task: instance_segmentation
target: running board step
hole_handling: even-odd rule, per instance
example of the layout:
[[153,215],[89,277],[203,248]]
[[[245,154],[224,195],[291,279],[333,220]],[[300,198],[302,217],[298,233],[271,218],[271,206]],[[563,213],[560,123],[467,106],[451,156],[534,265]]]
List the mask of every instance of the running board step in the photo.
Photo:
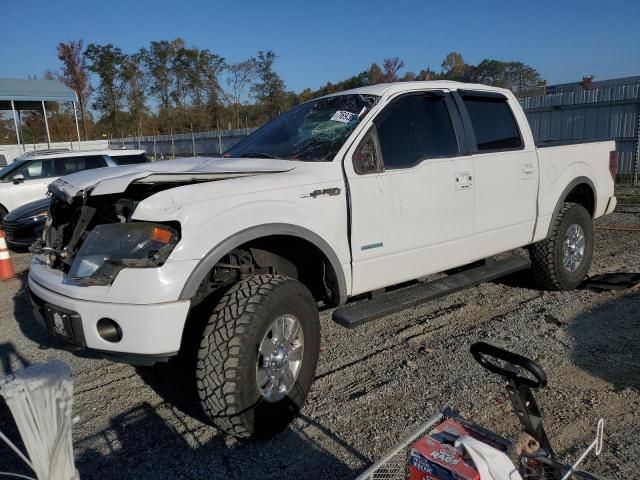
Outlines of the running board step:
[[347,328],[354,328],[368,322],[435,299],[487,282],[530,268],[531,262],[526,256],[513,255],[499,260],[489,261],[483,265],[433,281],[398,290],[351,306],[345,306],[333,311],[333,321]]

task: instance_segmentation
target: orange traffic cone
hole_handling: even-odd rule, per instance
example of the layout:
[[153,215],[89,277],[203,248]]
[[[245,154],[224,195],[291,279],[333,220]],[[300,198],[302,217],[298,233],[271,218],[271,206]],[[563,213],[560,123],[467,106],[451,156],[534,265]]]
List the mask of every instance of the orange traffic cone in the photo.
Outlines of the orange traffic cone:
[[11,279],[16,277],[15,272],[12,263],[10,259],[9,252],[6,244],[4,231],[0,230],[0,281]]

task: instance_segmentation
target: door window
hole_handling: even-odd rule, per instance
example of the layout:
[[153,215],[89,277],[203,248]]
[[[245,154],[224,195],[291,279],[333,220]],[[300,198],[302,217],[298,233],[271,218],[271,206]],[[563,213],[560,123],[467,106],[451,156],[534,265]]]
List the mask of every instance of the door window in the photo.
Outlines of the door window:
[[523,144],[517,124],[506,98],[475,96],[464,95],[463,101],[469,115],[476,139],[478,151],[490,151],[518,149],[522,148]]
[[445,101],[447,97],[440,95],[427,95],[423,94],[403,97],[392,103],[375,122],[385,169],[393,169],[409,167],[425,159],[458,155],[459,151],[455,133]]
[[13,175],[14,178],[17,175],[23,175],[25,180],[32,180],[44,178],[54,177],[53,164],[51,160],[32,160],[34,161],[29,161],[21,168],[16,171]]
[[68,175],[80,171],[106,167],[107,163],[102,156],[97,155],[95,156],[72,157],[56,159],[57,167],[60,176]]
[[137,154],[135,155],[112,155],[111,158],[116,164],[120,166],[125,165],[129,165],[146,163],[151,162],[145,154]]

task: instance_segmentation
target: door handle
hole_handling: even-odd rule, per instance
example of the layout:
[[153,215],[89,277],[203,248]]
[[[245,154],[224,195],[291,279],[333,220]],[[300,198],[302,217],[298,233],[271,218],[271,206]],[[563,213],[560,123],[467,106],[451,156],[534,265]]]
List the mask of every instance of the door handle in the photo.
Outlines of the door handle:
[[472,176],[470,172],[460,172],[456,174],[456,190],[469,190],[472,186]]
[[535,170],[534,165],[533,163],[526,163],[528,164],[523,164],[522,168],[522,172],[526,174],[529,174],[534,173]]

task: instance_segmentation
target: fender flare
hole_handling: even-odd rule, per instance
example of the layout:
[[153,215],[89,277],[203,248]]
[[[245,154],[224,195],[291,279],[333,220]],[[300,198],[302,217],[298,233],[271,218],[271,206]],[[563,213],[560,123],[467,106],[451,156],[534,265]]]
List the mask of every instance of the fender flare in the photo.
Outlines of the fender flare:
[[597,210],[597,194],[595,186],[593,182],[588,178],[584,176],[580,176],[571,181],[565,188],[562,192],[556,205],[552,216],[552,220],[549,226],[546,238],[550,235],[553,225],[553,221],[557,216],[563,204],[571,191],[577,186],[581,184],[587,184],[591,189],[593,193],[594,197],[594,215]]
[[346,281],[342,266],[336,254],[326,241],[315,233],[305,228],[296,225],[280,223],[274,223],[255,226],[243,230],[224,240],[211,249],[200,261],[187,280],[180,294],[179,300],[190,300],[196,293],[206,276],[220,259],[231,250],[253,240],[272,235],[283,235],[297,237],[310,242],[320,250],[329,261],[335,273],[339,292],[339,305],[345,304],[347,297]]

